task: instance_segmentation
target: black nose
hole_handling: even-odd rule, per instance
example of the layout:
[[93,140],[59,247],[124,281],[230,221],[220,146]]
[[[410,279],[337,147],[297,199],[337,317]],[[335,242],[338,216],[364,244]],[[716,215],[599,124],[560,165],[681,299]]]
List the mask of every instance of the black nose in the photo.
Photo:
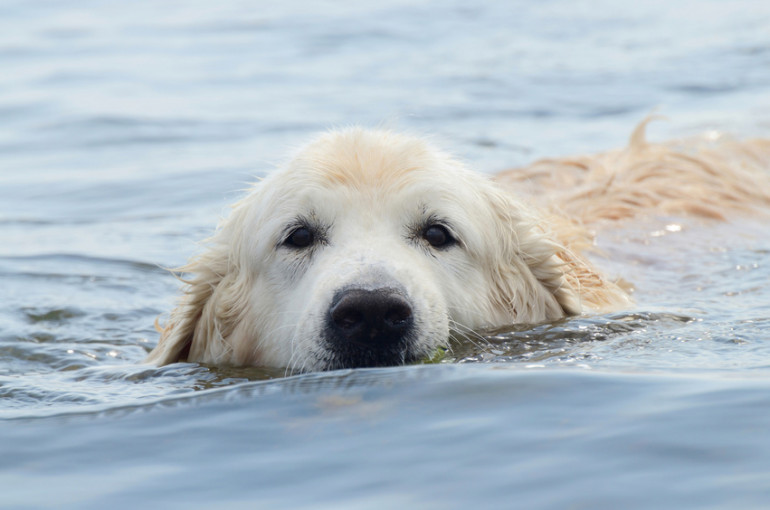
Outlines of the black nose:
[[359,344],[365,344],[373,348],[386,348],[400,343],[413,326],[413,314],[411,305],[402,292],[394,289],[386,288],[372,290],[353,288],[340,291],[334,298],[329,309],[329,325],[337,339]]

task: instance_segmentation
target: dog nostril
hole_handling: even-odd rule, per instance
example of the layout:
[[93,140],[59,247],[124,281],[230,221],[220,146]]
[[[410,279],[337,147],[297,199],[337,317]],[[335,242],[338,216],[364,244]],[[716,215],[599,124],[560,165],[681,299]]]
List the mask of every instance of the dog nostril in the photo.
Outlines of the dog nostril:
[[404,301],[393,301],[391,304],[384,317],[385,323],[391,327],[396,328],[406,325],[412,317],[412,310],[408,303]]
[[355,308],[348,306],[342,306],[340,307],[335,307],[332,311],[331,315],[332,315],[333,322],[343,329],[353,329],[363,321],[363,315]]

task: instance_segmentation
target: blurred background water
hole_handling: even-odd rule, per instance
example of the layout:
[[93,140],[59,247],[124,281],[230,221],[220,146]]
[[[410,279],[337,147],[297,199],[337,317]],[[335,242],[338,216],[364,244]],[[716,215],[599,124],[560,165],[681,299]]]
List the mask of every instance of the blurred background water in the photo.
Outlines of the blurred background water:
[[744,136],[770,136],[770,2],[658,0],[634,4],[596,0],[583,2],[317,1],[34,1],[0,0],[0,450],[0,508],[289,508],[699,508],[767,508],[770,504],[770,242],[761,220],[669,232],[635,225],[605,235],[606,268],[636,284],[637,309],[498,333],[482,345],[460,345],[444,364],[293,376],[260,369],[224,370],[187,363],[156,369],[138,364],[158,339],[151,324],[174,303],[178,283],[161,268],[182,264],[249,182],[275,168],[295,147],[320,130],[352,123],[401,129],[429,135],[480,171],[490,173],[542,157],[603,150],[623,145],[634,125],[655,108],[672,120],[651,125],[653,140],[717,130]]

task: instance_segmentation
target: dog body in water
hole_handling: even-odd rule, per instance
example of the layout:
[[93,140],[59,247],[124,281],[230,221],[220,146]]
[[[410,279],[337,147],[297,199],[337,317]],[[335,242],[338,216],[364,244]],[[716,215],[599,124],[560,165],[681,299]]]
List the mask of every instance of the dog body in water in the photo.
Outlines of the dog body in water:
[[[501,176],[498,183],[470,171],[455,160],[421,140],[388,132],[351,129],[325,134],[304,148],[285,169],[275,172],[256,185],[220,225],[204,251],[179,270],[189,275],[181,301],[173,312],[148,360],[159,365],[181,360],[239,366],[271,366],[303,371],[404,364],[428,358],[448,341],[451,331],[460,334],[518,323],[538,323],[580,313],[621,308],[631,303],[627,294],[592,268],[579,251],[591,242],[584,223],[629,216],[641,211],[678,212],[673,203],[690,204],[663,182],[656,190],[657,167],[647,167],[647,178],[635,183],[636,193],[612,188],[616,173],[640,166],[627,158],[609,159],[614,167],[605,176],[588,162],[547,162]],[[738,204],[753,192],[753,200],[768,200],[770,191],[750,185],[738,192]],[[651,148],[643,141],[643,125],[627,150],[642,151]],[[697,183],[703,164],[682,173],[683,182]],[[550,189],[567,203],[556,206],[543,195]],[[527,203],[534,197],[551,206],[538,211]],[[676,152],[654,155],[663,164]],[[718,179],[705,185],[725,189]],[[743,148],[744,159],[757,155]],[[646,197],[650,203],[638,203],[638,196]],[[768,162],[758,157],[756,168]],[[530,194],[515,195],[517,188]]]

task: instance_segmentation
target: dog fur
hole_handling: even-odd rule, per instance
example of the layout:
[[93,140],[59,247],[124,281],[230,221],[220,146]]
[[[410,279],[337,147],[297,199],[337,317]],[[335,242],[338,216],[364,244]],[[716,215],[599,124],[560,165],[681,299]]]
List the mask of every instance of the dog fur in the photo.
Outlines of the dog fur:
[[[284,367],[296,371],[400,364],[426,359],[447,343],[451,332],[464,333],[514,324],[553,321],[566,316],[625,308],[632,303],[627,293],[592,266],[583,254],[592,244],[591,231],[604,223],[647,214],[686,214],[715,218],[761,204],[770,205],[770,144],[766,141],[670,144],[649,144],[641,123],[625,149],[592,156],[540,161],[526,168],[503,172],[493,180],[469,171],[461,163],[422,140],[389,132],[353,128],[324,134],[301,150],[286,167],[269,175],[239,201],[206,244],[206,250],[177,271],[186,275],[184,292],[147,361],[159,365],[185,360],[219,365]],[[357,301],[363,297],[397,315],[382,332],[380,322],[359,332]],[[331,319],[343,300],[346,310]],[[391,304],[381,306],[381,295]]]

